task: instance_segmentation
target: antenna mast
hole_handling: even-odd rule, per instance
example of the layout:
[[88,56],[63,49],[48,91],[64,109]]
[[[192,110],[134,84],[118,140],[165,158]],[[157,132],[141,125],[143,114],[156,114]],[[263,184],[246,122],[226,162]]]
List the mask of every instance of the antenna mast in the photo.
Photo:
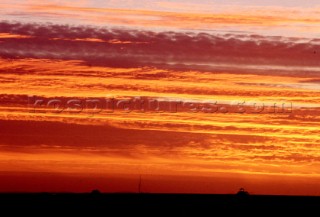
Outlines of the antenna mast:
[[140,174],[139,179],[138,192],[140,195],[141,191],[141,187],[142,179]]

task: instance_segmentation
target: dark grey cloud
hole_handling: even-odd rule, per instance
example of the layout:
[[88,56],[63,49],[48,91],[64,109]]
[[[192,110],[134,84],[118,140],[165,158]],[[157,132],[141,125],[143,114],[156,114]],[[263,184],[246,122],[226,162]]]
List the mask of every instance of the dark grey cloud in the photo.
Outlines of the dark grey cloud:
[[[320,47],[313,40],[301,42],[297,39],[280,37],[268,37],[246,34],[227,34],[223,35],[203,33],[165,32],[159,32],[102,28],[86,26],[77,26],[29,23],[29,24],[7,22],[3,21],[0,25],[0,32],[32,36],[32,38],[13,38],[1,39],[0,48],[0,58],[38,58],[72,60],[83,60],[89,65],[96,65],[122,67],[141,67],[146,66],[162,68],[189,69],[195,69],[206,70],[210,68],[210,64],[217,65],[221,64],[233,66],[242,65],[261,65],[270,66],[274,65],[289,66],[304,66],[316,67],[320,65]],[[83,41],[75,40],[88,38],[100,39],[106,42]],[[112,41],[129,42],[131,43],[107,43]]]

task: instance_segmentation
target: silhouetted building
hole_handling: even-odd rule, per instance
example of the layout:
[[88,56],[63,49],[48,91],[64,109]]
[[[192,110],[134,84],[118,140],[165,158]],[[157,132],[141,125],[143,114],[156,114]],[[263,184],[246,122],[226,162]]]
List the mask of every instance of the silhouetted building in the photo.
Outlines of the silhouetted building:
[[249,194],[244,188],[240,188],[240,189],[237,193],[236,195],[239,196],[243,196],[241,197],[245,196],[249,196]]
[[97,189],[93,190],[91,192],[92,195],[100,195],[102,193]]

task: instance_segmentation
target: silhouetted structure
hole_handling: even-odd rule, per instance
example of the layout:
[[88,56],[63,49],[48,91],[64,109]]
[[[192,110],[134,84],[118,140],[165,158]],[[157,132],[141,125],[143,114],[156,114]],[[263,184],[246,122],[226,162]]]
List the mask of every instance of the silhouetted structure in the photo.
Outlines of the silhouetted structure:
[[97,189],[93,190],[91,192],[92,195],[100,195],[102,193]]
[[236,195],[239,196],[244,197],[249,196],[249,194],[244,188],[240,188],[240,189],[237,193]]
[[140,175],[139,179],[138,190],[139,195],[141,192],[141,186],[142,182],[141,175]]

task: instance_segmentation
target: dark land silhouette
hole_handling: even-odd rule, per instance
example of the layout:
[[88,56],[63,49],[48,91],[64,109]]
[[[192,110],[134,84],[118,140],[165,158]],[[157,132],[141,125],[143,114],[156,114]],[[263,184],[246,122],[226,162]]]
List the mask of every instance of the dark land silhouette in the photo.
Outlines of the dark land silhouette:
[[60,194],[44,193],[9,194],[0,194],[0,211],[8,210],[12,212],[21,210],[35,212],[42,210],[48,212],[61,210],[77,212],[82,211],[122,213],[128,212],[135,213],[155,213],[169,214],[173,212],[181,214],[198,213],[215,213],[219,212],[228,213],[253,213],[253,214],[286,212],[284,213],[309,212],[318,211],[320,207],[320,197],[294,196],[276,196],[254,195],[244,194],[244,189],[233,195],[223,195],[179,194],[157,194],[135,193],[102,193],[98,190],[94,190],[90,193],[77,194],[69,193],[58,193]]

